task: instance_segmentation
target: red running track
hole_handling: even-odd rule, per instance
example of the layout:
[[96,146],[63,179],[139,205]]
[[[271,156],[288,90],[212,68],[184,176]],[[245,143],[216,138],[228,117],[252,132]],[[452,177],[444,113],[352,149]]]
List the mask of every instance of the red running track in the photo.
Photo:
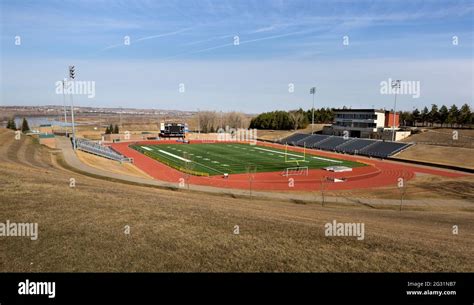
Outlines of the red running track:
[[[289,177],[282,176],[281,172],[275,172],[255,173],[252,182],[252,190],[278,190],[282,191],[295,190],[304,191],[321,189],[321,180],[328,178],[346,179],[341,183],[325,182],[324,188],[328,190],[344,190],[368,188],[397,185],[398,178],[402,177],[407,180],[412,179],[416,173],[420,173],[452,178],[467,176],[469,174],[420,166],[407,165],[400,163],[360,157],[316,150],[307,149],[306,154],[355,161],[367,164],[368,166],[353,168],[352,172],[333,173],[320,169],[310,170],[308,176],[290,176],[294,179],[293,187],[289,187]],[[129,147],[134,144],[143,145],[169,144],[178,145],[191,145],[168,140],[166,141],[147,141],[115,143],[111,145],[113,149],[128,157],[133,158],[136,166],[157,180],[165,181],[178,184],[186,175],[180,171],[176,170]],[[188,181],[191,184],[226,188],[243,189],[249,189],[250,181],[248,174],[233,174],[226,178],[219,176],[204,177],[190,176]],[[258,142],[259,146],[272,147],[282,149],[283,145],[263,142]],[[303,148],[295,147],[288,147],[288,150],[302,152]]]

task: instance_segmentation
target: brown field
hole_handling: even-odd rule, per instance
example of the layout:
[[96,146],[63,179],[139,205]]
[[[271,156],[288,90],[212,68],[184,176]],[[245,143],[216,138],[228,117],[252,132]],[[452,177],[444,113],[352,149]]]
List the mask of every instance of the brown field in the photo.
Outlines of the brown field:
[[111,160],[105,158],[81,151],[77,151],[78,158],[84,163],[90,166],[106,171],[127,175],[137,177],[153,179],[149,175],[144,172],[137,167],[129,163],[121,163],[117,161]]
[[[422,133],[413,134],[409,137],[402,140],[402,142],[413,142],[421,144],[426,144],[443,146],[456,147],[474,148],[474,129],[438,128],[420,128]],[[458,136],[457,140],[453,140],[453,131],[456,131]]]
[[474,149],[461,147],[454,147],[422,144],[418,144],[398,154],[394,157],[398,159],[412,160],[446,165],[457,166],[467,168],[474,169]]
[[[399,212],[392,209],[375,208],[365,205],[344,205],[328,203],[323,207],[316,203],[299,204],[287,201],[253,199],[169,190],[107,181],[79,174],[65,168],[60,154],[41,146],[23,135],[20,141],[14,140],[12,132],[0,128],[0,221],[37,222],[39,226],[39,238],[35,242],[25,237],[0,237],[0,271],[29,272],[72,271],[126,271],[316,271],[408,272],[423,271],[474,271],[474,234],[473,209],[445,206],[443,210],[427,207]],[[341,222],[365,222],[365,240],[359,241],[354,237],[325,237],[324,224],[334,220]],[[69,188],[70,177],[76,178],[76,188]],[[452,235],[453,224],[459,226],[459,235]],[[131,235],[124,234],[125,225],[130,226]],[[239,226],[240,235],[233,234],[235,224]]]

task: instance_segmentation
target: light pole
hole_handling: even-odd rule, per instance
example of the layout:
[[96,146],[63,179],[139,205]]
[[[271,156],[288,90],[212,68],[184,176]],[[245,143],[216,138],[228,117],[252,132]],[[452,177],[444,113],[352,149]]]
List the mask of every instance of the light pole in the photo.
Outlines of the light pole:
[[200,133],[201,129],[200,122],[200,111],[198,107],[197,112],[198,110],[197,116],[198,114],[198,141],[200,138]]
[[311,132],[313,135],[314,129],[314,101],[316,89],[316,87],[312,87],[311,89],[310,87],[310,94],[314,95],[313,96],[312,111],[312,121]]
[[393,114],[392,131],[392,141],[395,141],[395,124],[396,112],[396,108],[397,94],[400,88],[401,84],[401,80],[394,80],[391,85],[394,90],[395,88],[395,97]]
[[[71,119],[72,123],[73,143],[73,149],[76,150],[76,140],[75,131],[74,112],[73,95],[73,91],[70,96],[71,104]],[[75,73],[75,66],[69,66],[69,80],[71,81],[71,85],[74,85]]]
[[67,80],[65,77],[63,80],[63,101],[64,117],[64,121],[65,125],[64,125],[66,137],[67,137],[68,133],[67,126],[67,118],[66,101],[65,95],[66,85]]

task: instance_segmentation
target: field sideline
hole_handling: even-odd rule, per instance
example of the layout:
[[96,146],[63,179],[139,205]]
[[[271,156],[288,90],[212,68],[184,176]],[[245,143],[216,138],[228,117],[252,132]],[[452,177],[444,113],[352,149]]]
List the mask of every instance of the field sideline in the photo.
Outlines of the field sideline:
[[198,143],[194,144],[183,145],[169,144],[147,145],[131,145],[130,147],[152,158],[168,165],[176,169],[193,171],[197,174],[200,173],[211,176],[216,175],[221,175],[225,173],[234,174],[247,173],[249,165],[255,166],[255,172],[281,172],[288,168],[300,166],[310,169],[317,169],[333,165],[350,167],[352,168],[364,166],[364,164],[351,161],[332,158],[315,156],[293,151],[287,152],[281,149],[264,147],[253,145],[238,143]]

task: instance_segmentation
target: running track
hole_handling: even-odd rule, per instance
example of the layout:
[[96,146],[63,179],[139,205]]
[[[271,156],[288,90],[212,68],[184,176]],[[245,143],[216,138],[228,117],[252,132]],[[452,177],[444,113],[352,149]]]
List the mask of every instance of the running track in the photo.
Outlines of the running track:
[[[418,173],[434,175],[452,178],[467,176],[469,174],[420,166],[408,165],[401,163],[341,154],[315,150],[307,149],[306,153],[311,155],[355,161],[367,164],[368,166],[354,168],[352,172],[334,173],[319,169],[310,170],[308,176],[291,176],[294,180],[294,186],[289,188],[288,177],[282,176],[281,172],[255,173],[251,182],[247,174],[231,174],[226,180],[221,176],[201,177],[189,176],[189,183],[192,184],[225,188],[248,189],[251,183],[252,189],[259,190],[278,190],[282,191],[295,190],[304,191],[321,189],[321,181],[327,177],[332,178],[343,178],[347,180],[341,183],[325,182],[324,189],[331,190],[343,190],[391,186],[397,185],[398,178],[402,177],[407,180],[412,179]],[[169,144],[178,145],[190,145],[167,140],[168,141],[146,141],[117,143],[111,144],[113,149],[128,157],[133,158],[136,166],[157,180],[165,181],[178,184],[186,175],[179,171],[165,165],[129,147],[134,144],[143,145]],[[263,142],[258,142],[259,146],[272,147],[282,149],[282,145]],[[302,148],[288,146],[288,150],[303,152]],[[199,141],[191,141],[195,144]]]

